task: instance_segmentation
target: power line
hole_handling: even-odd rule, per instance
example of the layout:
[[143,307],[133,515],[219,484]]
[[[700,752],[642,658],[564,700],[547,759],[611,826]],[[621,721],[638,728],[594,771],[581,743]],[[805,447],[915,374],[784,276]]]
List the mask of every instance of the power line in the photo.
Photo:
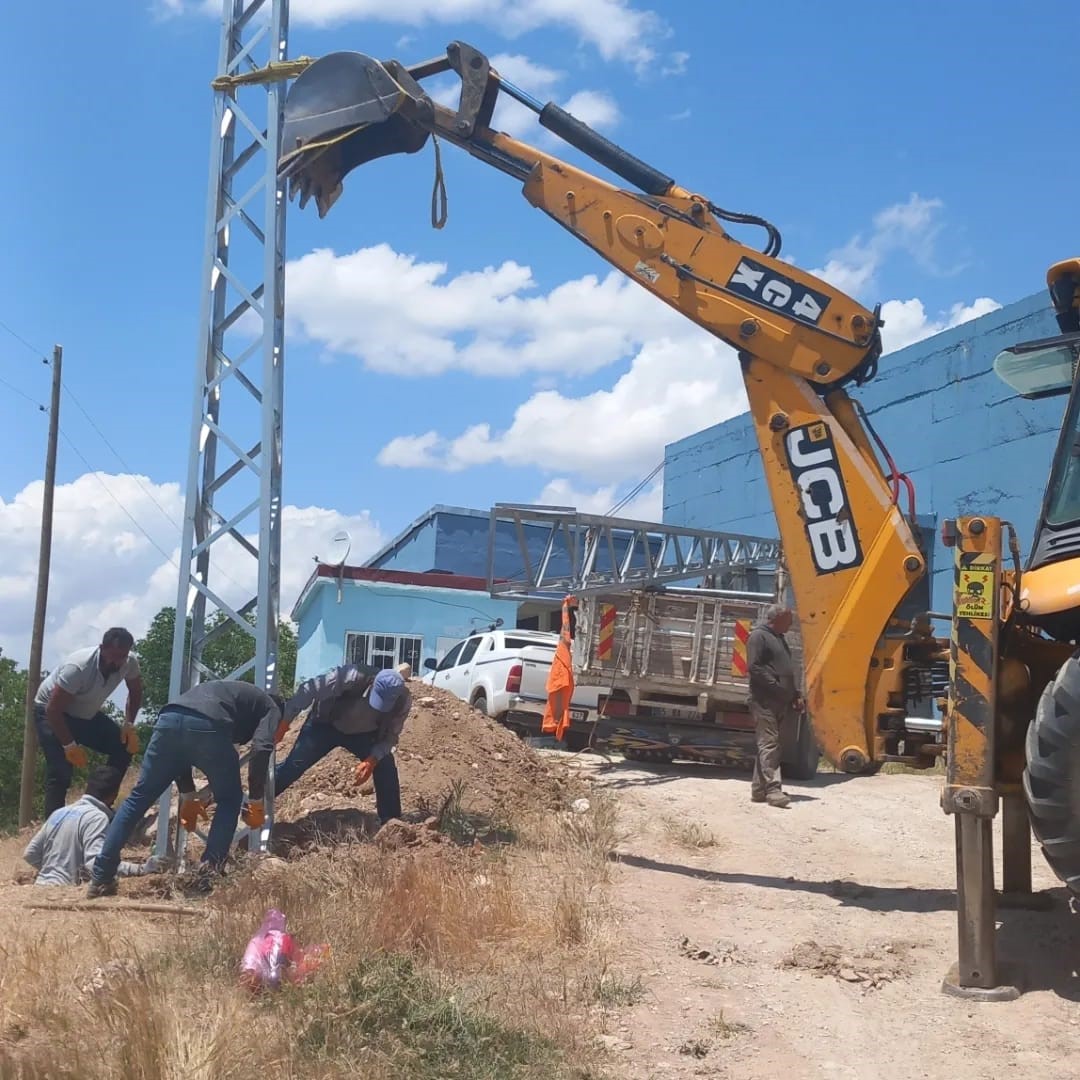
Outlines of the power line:
[[150,490],[146,486],[133,468],[126,461],[109,440],[90,414],[73,392],[68,384],[64,382],[63,387],[67,394],[105,444],[147,497],[155,506],[168,523],[180,532],[180,525],[161,504]]
[[129,511],[104,481],[98,470],[94,469],[86,458],[62,429],[60,433],[68,445],[91,473],[95,476],[106,492],[133,524],[147,539],[156,550],[175,568],[180,569],[170,554],[164,551],[160,546]]
[[625,506],[638,494],[643,491],[648,484],[653,479],[663,470],[665,462],[661,461],[618,502],[610,509],[607,512],[604,516],[612,516],[619,510]]
[[10,390],[36,407],[39,411],[47,413],[48,411],[47,407],[42,404],[8,381],[0,376],[0,384],[6,387]]
[[46,363],[50,362],[46,359],[44,351],[36,348],[4,322],[0,321],[0,328],[7,332],[9,335],[19,342],[37,357]]

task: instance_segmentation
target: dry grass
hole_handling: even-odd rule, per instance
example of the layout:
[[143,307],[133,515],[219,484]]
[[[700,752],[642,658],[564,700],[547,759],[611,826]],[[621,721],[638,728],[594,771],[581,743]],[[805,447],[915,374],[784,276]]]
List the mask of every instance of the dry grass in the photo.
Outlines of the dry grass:
[[696,822],[682,820],[668,817],[664,819],[663,823],[666,834],[674,843],[683,848],[693,850],[705,849],[717,846],[719,841],[712,831]]
[[[643,991],[639,980],[612,968],[605,885],[618,836],[615,804],[602,796],[585,812],[534,816],[512,824],[518,843],[487,849],[440,844],[388,853],[371,844],[324,849],[287,863],[241,866],[206,902],[213,912],[206,923],[124,915],[43,916],[40,931],[11,933],[0,948],[0,1076],[31,1079],[227,1080],[264,1075],[320,1080],[362,1075],[369,1080],[541,1080],[599,1077],[592,1032],[606,1011],[636,1002]],[[236,965],[268,907],[280,907],[300,944],[328,943],[331,955],[309,984],[254,998],[237,986]],[[460,804],[448,817],[460,822]]]

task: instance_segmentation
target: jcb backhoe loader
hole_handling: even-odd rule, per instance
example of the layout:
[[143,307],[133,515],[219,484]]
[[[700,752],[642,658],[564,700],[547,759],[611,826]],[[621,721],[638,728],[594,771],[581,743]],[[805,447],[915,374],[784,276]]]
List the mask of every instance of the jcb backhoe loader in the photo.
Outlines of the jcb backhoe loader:
[[[411,67],[350,52],[335,52],[311,63],[293,82],[285,102],[279,175],[303,206],[313,198],[322,218],[341,195],[343,178],[359,165],[393,153],[416,153],[431,139],[444,139],[522,183],[525,198],[643,287],[737,350],[790,576],[803,636],[808,706],[823,752],[839,771],[864,774],[891,760],[926,768],[945,753],[948,767],[941,805],[956,818],[960,962],[946,978],[945,989],[979,998],[1014,996],[1016,990],[999,982],[995,956],[992,821],[1004,798],[1005,890],[1031,894],[1030,837],[1024,803],[1051,866],[1072,891],[1080,894],[1080,809],[1070,792],[1080,781],[1080,669],[1071,643],[1080,630],[1080,405],[1073,378],[1080,327],[1080,260],[1059,264],[1049,272],[1050,291],[1065,338],[1018,348],[1000,359],[998,371],[1026,393],[1072,390],[1031,559],[1021,572],[1018,541],[1008,523],[980,514],[945,523],[942,540],[955,549],[955,590],[950,637],[934,636],[930,615],[905,624],[895,617],[903,599],[927,571],[914,520],[914,493],[847,388],[874,377],[881,351],[879,309],[868,310],[826,282],[779,259],[781,239],[776,228],[760,217],[727,211],[612,143],[553,103],[542,104],[501,78],[482,52],[455,41],[444,56]],[[625,190],[490,127],[498,95],[505,92],[537,114],[540,124],[639,190]],[[948,681],[944,736],[912,718],[912,708]],[[440,106],[420,87],[421,79],[450,71],[462,80],[457,110]],[[762,227],[768,239],[759,252],[726,233],[724,223]],[[1050,385],[1036,377],[1055,358],[1065,358],[1068,377]]]

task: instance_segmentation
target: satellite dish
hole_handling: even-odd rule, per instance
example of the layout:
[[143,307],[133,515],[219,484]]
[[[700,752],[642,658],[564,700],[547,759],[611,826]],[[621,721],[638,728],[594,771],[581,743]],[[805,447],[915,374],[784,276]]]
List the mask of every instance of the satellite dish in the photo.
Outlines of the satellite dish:
[[325,557],[317,555],[315,559],[316,563],[336,568],[343,566],[351,550],[351,537],[347,530],[340,530],[331,537],[325,549]]

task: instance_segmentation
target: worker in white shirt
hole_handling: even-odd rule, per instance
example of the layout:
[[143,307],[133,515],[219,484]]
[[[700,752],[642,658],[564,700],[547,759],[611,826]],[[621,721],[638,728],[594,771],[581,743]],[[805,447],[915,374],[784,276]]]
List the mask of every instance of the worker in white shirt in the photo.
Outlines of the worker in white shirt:
[[[110,766],[102,766],[92,771],[87,781],[85,795],[69,806],[63,806],[52,814],[31,840],[24,853],[24,860],[38,870],[35,885],[75,885],[90,878],[93,861],[101,851],[106,832],[113,816],[112,810],[124,773]],[[144,863],[121,862],[118,871],[121,876],[139,876],[157,870],[164,863],[152,857]]]
[[[125,772],[139,746],[134,724],[142,699],[142,682],[138,660],[129,654],[135,640],[127,629],[116,627],[105,631],[100,645],[73,653],[42,682],[35,697],[34,715],[38,738],[45,760],[45,813],[47,817],[64,805],[74,768],[87,766],[85,747],[106,755],[107,764]],[[124,724],[120,727],[100,709],[122,681],[126,683],[127,693]]]

